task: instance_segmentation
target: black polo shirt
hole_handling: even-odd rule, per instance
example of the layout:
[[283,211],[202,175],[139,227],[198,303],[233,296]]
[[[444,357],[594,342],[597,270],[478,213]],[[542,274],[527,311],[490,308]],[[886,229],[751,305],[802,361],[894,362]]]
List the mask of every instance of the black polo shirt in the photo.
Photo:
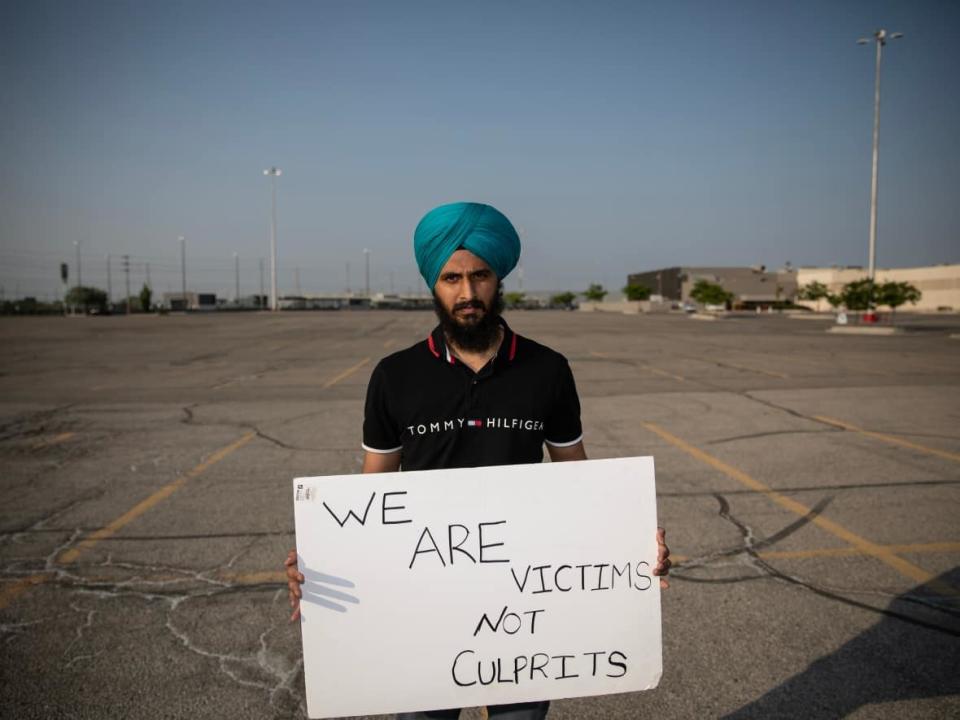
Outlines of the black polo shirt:
[[543,462],[543,442],[562,447],[576,444],[582,437],[579,400],[568,361],[559,353],[514,333],[503,321],[504,337],[496,356],[476,374],[448,351],[441,328],[437,326],[427,339],[381,360],[373,371],[368,387],[363,428],[363,448],[369,452],[386,453],[400,451],[403,471]]

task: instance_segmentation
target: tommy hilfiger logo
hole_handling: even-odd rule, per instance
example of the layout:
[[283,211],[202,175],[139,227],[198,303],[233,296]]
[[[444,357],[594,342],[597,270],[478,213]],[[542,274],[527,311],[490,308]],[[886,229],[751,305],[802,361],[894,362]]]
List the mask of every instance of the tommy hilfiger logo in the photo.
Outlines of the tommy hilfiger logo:
[[544,430],[544,421],[516,418],[489,417],[484,419],[462,418],[406,426],[411,435],[422,435],[433,433],[456,430],[465,427],[481,429],[481,428],[500,429],[513,429],[531,431]]

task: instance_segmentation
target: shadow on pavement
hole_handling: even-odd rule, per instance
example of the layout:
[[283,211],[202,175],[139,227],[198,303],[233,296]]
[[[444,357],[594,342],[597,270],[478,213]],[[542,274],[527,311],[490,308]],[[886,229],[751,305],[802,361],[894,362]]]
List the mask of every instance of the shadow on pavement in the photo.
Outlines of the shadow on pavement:
[[[960,603],[956,594],[946,597],[934,593],[929,587],[942,582],[953,588],[960,588],[960,567],[956,567],[929,583],[917,587],[895,598],[886,608],[880,621],[830,654],[815,661],[806,669],[759,698],[725,717],[729,719],[764,718],[805,718],[816,720],[844,717],[867,704],[960,694]],[[831,632],[828,620],[823,629],[825,633]]]

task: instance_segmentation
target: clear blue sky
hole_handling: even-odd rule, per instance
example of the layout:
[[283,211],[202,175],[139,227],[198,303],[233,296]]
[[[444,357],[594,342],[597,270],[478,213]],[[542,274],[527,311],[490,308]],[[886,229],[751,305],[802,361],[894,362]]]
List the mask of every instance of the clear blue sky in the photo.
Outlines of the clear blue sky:
[[[292,292],[298,266],[303,291],[343,290],[348,262],[354,290],[363,285],[363,247],[371,248],[373,288],[405,290],[420,283],[412,258],[411,233],[422,214],[439,203],[465,199],[493,203],[523,229],[526,289],[582,289],[592,281],[619,289],[628,272],[673,265],[867,264],[874,49],[855,44],[879,26],[906,34],[884,51],[878,264],[891,267],[960,261],[960,3],[954,2],[359,2],[52,2],[19,0],[0,9],[0,158],[0,281],[6,293],[56,293],[60,260],[74,264],[74,240],[82,244],[84,283],[105,286],[105,254],[131,254],[136,288],[149,260],[155,290],[179,289],[178,234],[187,237],[190,288],[233,295],[233,252],[240,253],[243,293],[258,289],[257,260],[268,257],[270,193],[262,168],[279,165],[280,289]],[[122,277],[116,260],[112,285],[118,294]]]

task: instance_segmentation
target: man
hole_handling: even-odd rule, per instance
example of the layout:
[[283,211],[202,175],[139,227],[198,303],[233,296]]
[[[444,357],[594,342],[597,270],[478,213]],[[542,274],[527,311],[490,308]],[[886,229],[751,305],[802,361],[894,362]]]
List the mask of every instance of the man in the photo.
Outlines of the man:
[[[440,322],[427,339],[381,360],[374,370],[368,386],[363,429],[364,473],[453,468],[542,462],[544,443],[553,462],[586,459],[575,383],[566,359],[555,351],[514,333],[502,318],[501,280],[518,264],[521,241],[508,219],[492,206],[475,203],[456,203],[437,207],[422,218],[414,233],[414,250],[419,269],[434,296],[435,309]],[[549,702],[492,706],[489,718],[500,720],[537,720],[546,716]],[[285,561],[293,620],[298,619],[303,575],[297,571],[295,549]],[[653,574],[665,576],[671,566],[662,528],[657,533],[658,562]],[[457,718],[459,710],[400,714],[398,719]]]

